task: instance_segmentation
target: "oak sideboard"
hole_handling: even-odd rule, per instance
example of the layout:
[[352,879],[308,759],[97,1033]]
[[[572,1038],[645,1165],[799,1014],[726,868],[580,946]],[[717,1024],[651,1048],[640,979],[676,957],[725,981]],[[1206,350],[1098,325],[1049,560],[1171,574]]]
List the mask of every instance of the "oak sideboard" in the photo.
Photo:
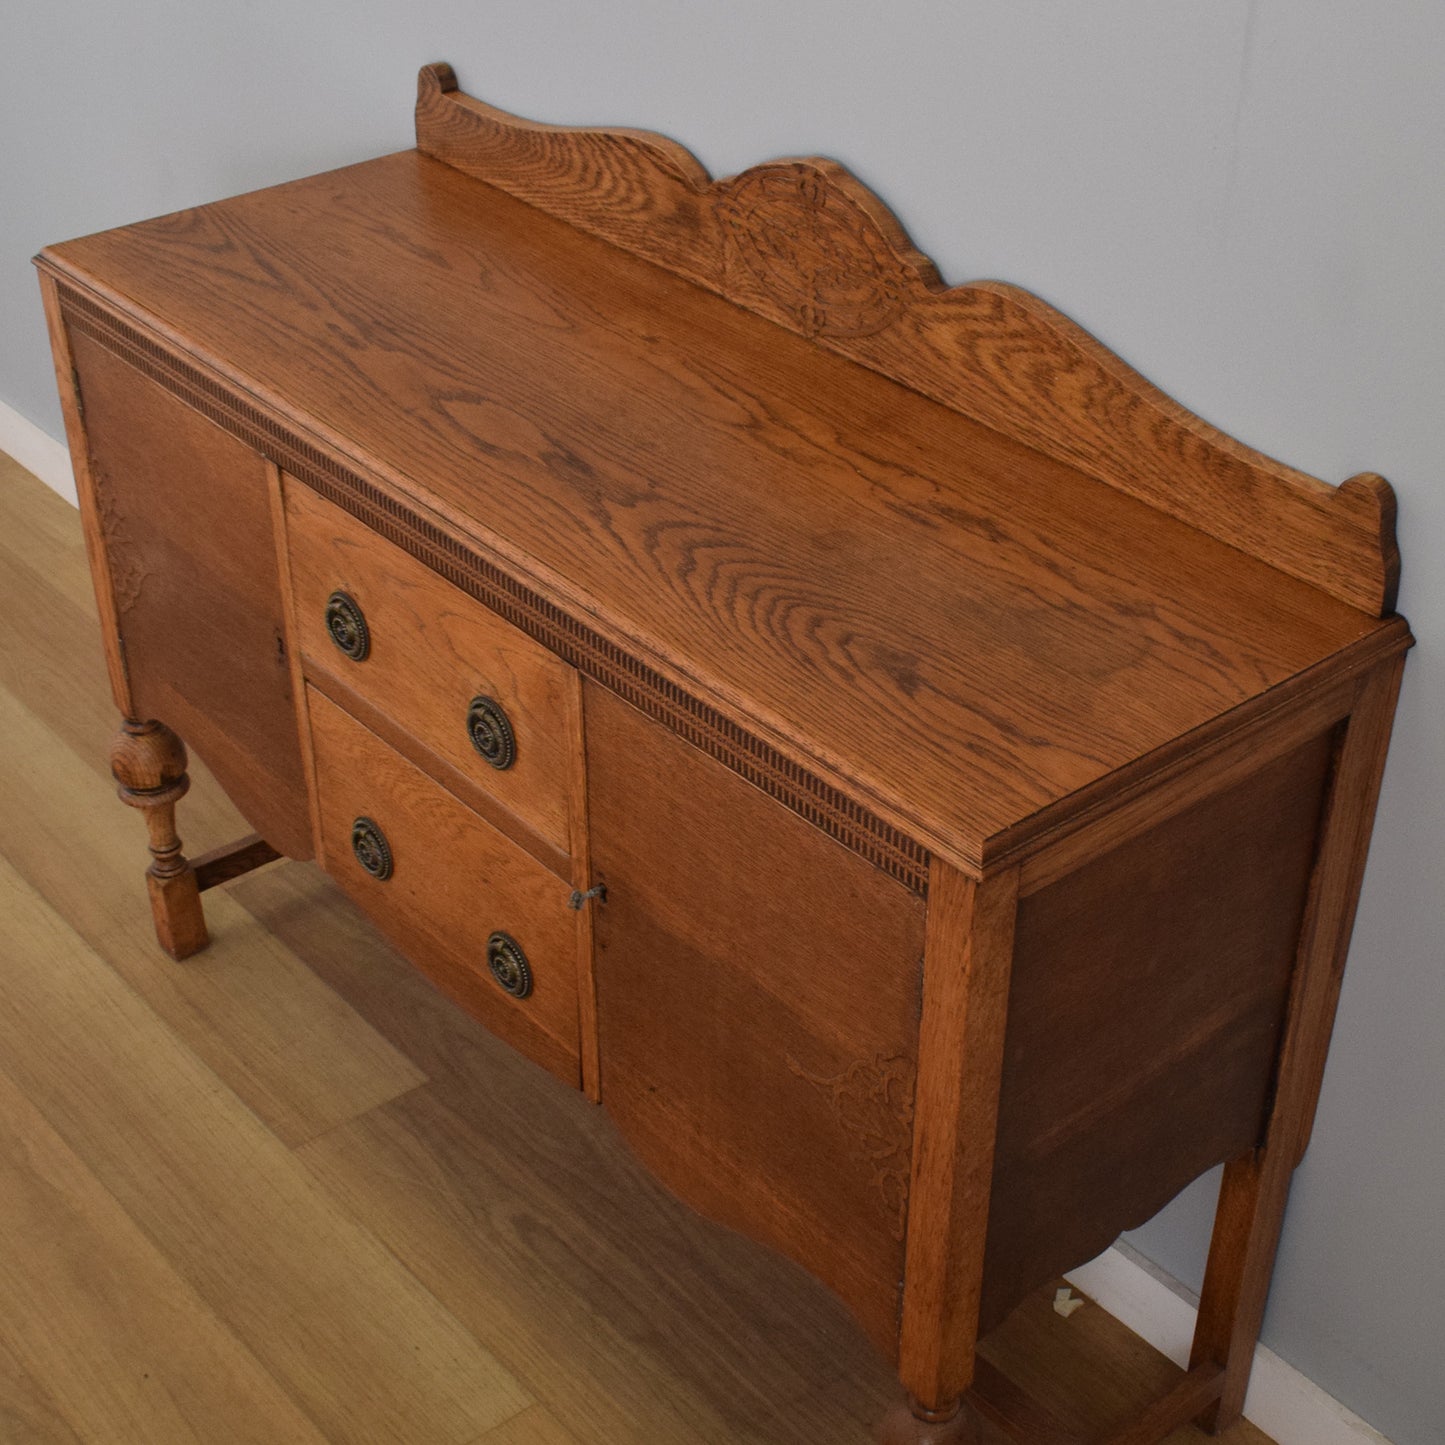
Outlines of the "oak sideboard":
[[[696,1209],[793,1258],[835,1291],[900,1375],[900,1403],[878,1429],[894,1445],[965,1440],[997,1427],[1030,1442],[1074,1439],[975,1353],[976,1342],[1033,1290],[1092,1257],[1217,1163],[1226,1165],[1192,1360],[1166,1395],[1105,1438],[1148,1445],[1191,1418],[1215,1429],[1239,1417],[1292,1173],[1308,1143],[1406,648],[1390,487],[1370,473],[1333,487],[1254,452],[1191,415],[1039,298],[1002,283],[947,287],[878,198],[832,161],[782,160],[715,182],[683,148],[650,133],[531,124],[468,98],[439,64],[420,74],[415,149],[49,248],[38,259],[117,706],[114,775],[150,828],[149,897],[161,945],[179,960],[205,947],[204,890],[278,857],[315,858],[416,967],[509,1044],[600,1104],[651,1171]],[[190,745],[257,831],[231,848],[188,860],[176,831]]]

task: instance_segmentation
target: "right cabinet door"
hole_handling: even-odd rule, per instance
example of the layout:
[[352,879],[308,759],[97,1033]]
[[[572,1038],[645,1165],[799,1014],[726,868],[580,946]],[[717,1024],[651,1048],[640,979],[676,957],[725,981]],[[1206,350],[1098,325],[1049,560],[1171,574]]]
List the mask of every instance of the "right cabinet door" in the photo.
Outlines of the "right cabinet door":
[[924,928],[923,900],[764,793],[602,688],[588,683],[585,698],[590,824],[595,878],[608,888],[597,917],[596,964],[604,1104],[640,1156],[669,1187],[694,1207],[793,1257],[837,1292],[891,1359],[895,1355],[910,1163]]

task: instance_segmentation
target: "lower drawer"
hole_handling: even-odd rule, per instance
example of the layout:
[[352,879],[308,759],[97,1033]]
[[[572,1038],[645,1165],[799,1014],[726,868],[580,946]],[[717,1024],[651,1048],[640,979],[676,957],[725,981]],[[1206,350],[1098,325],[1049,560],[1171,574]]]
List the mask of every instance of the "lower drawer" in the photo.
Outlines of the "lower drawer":
[[568,907],[568,886],[314,688],[306,689],[315,757],[319,815],[318,853],[325,868],[415,966],[495,1034],[569,1084],[580,1084],[578,1008],[579,915]]

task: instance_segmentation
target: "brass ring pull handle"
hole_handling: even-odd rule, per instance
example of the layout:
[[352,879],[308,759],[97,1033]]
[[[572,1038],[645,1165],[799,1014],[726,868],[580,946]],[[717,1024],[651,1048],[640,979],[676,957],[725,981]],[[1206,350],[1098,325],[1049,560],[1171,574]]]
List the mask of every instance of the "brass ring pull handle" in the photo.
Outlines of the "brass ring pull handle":
[[466,720],[467,731],[473,747],[484,760],[498,771],[511,768],[516,756],[515,734],[503,709],[493,698],[479,695],[473,698],[468,708]]
[[339,650],[355,662],[365,661],[370,649],[369,629],[362,610],[352,597],[338,589],[329,596],[325,610],[325,624],[332,641]]
[[528,960],[520,945],[506,933],[498,931],[493,933],[488,940],[486,954],[488,967],[494,980],[507,993],[518,1000],[527,998],[533,990],[533,976]]
[[355,819],[351,832],[351,846],[357,861],[365,872],[380,882],[390,878],[394,870],[393,856],[385,835],[377,823],[369,817],[362,816]]

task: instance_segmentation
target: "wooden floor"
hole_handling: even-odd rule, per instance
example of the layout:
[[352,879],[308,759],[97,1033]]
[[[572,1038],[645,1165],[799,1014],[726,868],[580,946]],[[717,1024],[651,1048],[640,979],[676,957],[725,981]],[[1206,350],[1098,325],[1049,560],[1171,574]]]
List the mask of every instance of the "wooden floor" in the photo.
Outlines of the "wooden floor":
[[[313,866],[282,862],[206,896],[213,947],[184,966],[167,962],[152,941],[141,876],[146,859],[141,820],[115,798],[103,761],[114,727],[76,512],[0,456],[0,1324],[0,1443],[118,1445],[315,1445],[322,1441],[409,1445],[861,1445],[894,1392],[890,1374],[839,1306],[797,1268],[689,1213],[646,1177],[598,1111],[498,1045],[412,973]],[[1043,1297],[1023,1307],[988,1343],[991,1357],[1078,1427],[1103,1427],[1170,1380],[1174,1368],[1091,1303],[1063,1320]],[[191,853],[249,831],[199,766],[181,827]],[[1221,1436],[1233,1445],[1269,1445],[1251,1426]],[[1208,1438],[1184,1428],[1174,1443]]]

